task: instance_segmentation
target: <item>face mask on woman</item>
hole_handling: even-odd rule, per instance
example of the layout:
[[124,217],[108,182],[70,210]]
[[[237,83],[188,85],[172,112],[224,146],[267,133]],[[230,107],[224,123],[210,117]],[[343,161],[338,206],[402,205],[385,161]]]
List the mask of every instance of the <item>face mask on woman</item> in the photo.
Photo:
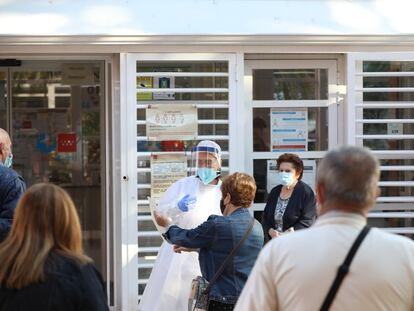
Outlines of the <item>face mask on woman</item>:
[[294,181],[294,177],[292,172],[279,172],[279,176],[280,182],[282,185],[287,186],[291,185]]

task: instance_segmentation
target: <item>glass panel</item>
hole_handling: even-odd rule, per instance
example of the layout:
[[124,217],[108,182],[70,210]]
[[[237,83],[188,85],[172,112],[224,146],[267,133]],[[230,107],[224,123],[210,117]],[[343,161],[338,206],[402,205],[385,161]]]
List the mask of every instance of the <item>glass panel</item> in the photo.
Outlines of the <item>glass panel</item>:
[[363,99],[364,103],[370,101],[374,102],[381,101],[413,101],[414,99],[414,92],[364,92],[363,97]]
[[414,171],[382,171],[381,174],[381,181],[414,181]]
[[141,220],[143,221],[138,221],[138,230],[141,231],[155,231],[157,230],[152,220]]
[[38,182],[51,182],[61,186],[66,189],[73,199],[79,213],[83,234],[85,252],[93,259],[105,277],[105,270],[105,206],[102,200],[103,195],[101,169],[101,154],[103,146],[101,146],[101,122],[104,116],[101,103],[103,79],[101,75],[102,63],[98,62],[82,63],[90,69],[90,75],[87,83],[72,81],[73,84],[63,84],[63,63],[36,61],[36,68],[54,68],[41,70],[30,70],[23,67],[12,73],[12,106],[13,141],[15,160],[14,168],[22,174],[28,186]]
[[369,123],[368,125],[366,122],[363,126],[363,133],[365,134],[376,135],[395,135],[410,134],[414,134],[414,124],[412,123],[394,123],[390,122],[390,123],[383,124],[385,123]]
[[7,72],[5,71],[0,70],[0,128],[5,129],[6,131],[7,127]]
[[369,148],[373,150],[410,150],[414,149],[414,143],[413,139],[396,140],[388,139],[364,139],[363,142],[363,146]]
[[414,71],[414,62],[410,61],[364,61],[363,64],[363,71],[366,72],[383,72],[406,71],[404,72]]
[[[202,88],[228,88],[228,77],[172,77],[167,74],[165,78],[166,80],[162,80],[158,78],[144,77],[144,79],[151,82],[146,83],[141,81],[144,80],[140,77],[137,77],[137,84],[139,88]],[[172,80],[174,82],[172,85]]]
[[[276,170],[275,162],[277,158],[272,159],[257,159],[253,160],[253,176],[256,182],[257,187],[256,196],[253,203],[266,203],[268,195],[273,187],[276,186],[275,174]],[[304,174],[302,180],[314,189],[315,175],[319,159],[302,159],[304,162],[304,168],[305,166]]]
[[[154,93],[149,92],[147,93],[137,93],[137,101],[158,101],[169,100],[192,101],[196,101],[194,100],[203,101],[226,100],[228,100],[228,93],[222,93],[218,92],[214,93],[209,92],[201,93],[177,93],[173,92],[161,93],[154,92]],[[160,93],[162,95],[156,95]]]
[[412,218],[369,218],[368,216],[368,225],[372,227],[385,228],[408,227],[414,227],[414,219]]
[[384,197],[395,196],[414,196],[414,187],[380,187],[380,192],[381,190],[380,196]]
[[152,62],[137,62],[136,72],[141,72],[228,72],[228,65],[227,61],[223,62],[199,61],[181,61],[177,62],[163,61],[156,61]]
[[328,99],[328,69],[255,69],[253,72],[253,100],[321,100]]
[[363,87],[366,88],[377,88],[398,87],[413,87],[414,85],[414,77],[364,77],[363,80]]
[[401,166],[406,165],[414,165],[414,160],[412,159],[379,159],[381,167],[382,166],[393,165],[397,165]]
[[[168,72],[177,72],[184,73],[199,72],[228,73],[228,62],[213,62],[181,61],[179,62],[137,62],[137,72],[164,72],[167,74],[162,77],[137,77],[137,88],[224,88],[228,88],[228,77],[176,77],[168,76]],[[228,100],[228,92],[192,93],[160,92],[137,93],[137,101],[144,101],[180,100],[198,100],[203,101]]]
[[393,108],[385,109],[366,109],[366,107],[363,111],[363,118],[366,119],[414,119],[414,109],[401,109],[397,108],[397,109]]
[[[328,146],[328,107],[312,107],[310,108],[305,108],[307,111],[308,124],[307,129],[308,134],[307,141],[307,146],[305,146],[306,151],[320,151],[327,150]],[[270,116],[271,108],[253,108],[253,151],[271,151],[271,141]],[[283,128],[276,128],[272,130],[283,130]],[[294,107],[291,111],[295,111]],[[289,110],[287,107],[285,111]]]

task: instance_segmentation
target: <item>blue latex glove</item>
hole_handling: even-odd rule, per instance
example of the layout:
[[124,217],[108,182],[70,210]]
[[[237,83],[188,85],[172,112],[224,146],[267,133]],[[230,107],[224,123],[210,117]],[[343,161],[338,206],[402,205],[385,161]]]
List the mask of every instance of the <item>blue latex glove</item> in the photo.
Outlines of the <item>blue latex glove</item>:
[[178,209],[183,212],[188,212],[193,206],[196,202],[197,201],[196,197],[191,197],[189,196],[191,195],[187,194],[177,203]]

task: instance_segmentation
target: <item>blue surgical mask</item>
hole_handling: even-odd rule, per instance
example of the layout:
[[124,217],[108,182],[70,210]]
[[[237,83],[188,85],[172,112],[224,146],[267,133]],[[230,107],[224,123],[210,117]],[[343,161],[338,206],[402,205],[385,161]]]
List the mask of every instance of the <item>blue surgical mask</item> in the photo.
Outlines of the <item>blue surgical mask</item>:
[[288,186],[292,184],[294,180],[292,172],[279,172],[279,179],[281,184],[285,186]]
[[11,152],[7,157],[4,163],[5,166],[9,168],[11,168],[13,161],[13,155]]
[[210,184],[217,176],[217,172],[215,169],[211,168],[198,168],[197,172],[198,176],[205,185]]

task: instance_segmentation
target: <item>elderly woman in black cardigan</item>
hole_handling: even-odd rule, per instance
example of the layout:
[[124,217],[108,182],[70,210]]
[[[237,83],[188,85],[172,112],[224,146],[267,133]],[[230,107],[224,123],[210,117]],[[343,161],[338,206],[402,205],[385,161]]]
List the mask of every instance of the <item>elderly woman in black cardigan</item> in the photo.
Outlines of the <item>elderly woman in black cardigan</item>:
[[316,218],[316,200],[312,189],[305,183],[301,181],[304,169],[303,162],[297,155],[293,154],[285,153],[278,158],[277,163],[277,168],[279,171],[279,180],[281,184],[273,188],[270,193],[264,210],[262,223],[265,235],[265,240],[277,237],[284,232],[302,229],[310,227],[314,222]]

